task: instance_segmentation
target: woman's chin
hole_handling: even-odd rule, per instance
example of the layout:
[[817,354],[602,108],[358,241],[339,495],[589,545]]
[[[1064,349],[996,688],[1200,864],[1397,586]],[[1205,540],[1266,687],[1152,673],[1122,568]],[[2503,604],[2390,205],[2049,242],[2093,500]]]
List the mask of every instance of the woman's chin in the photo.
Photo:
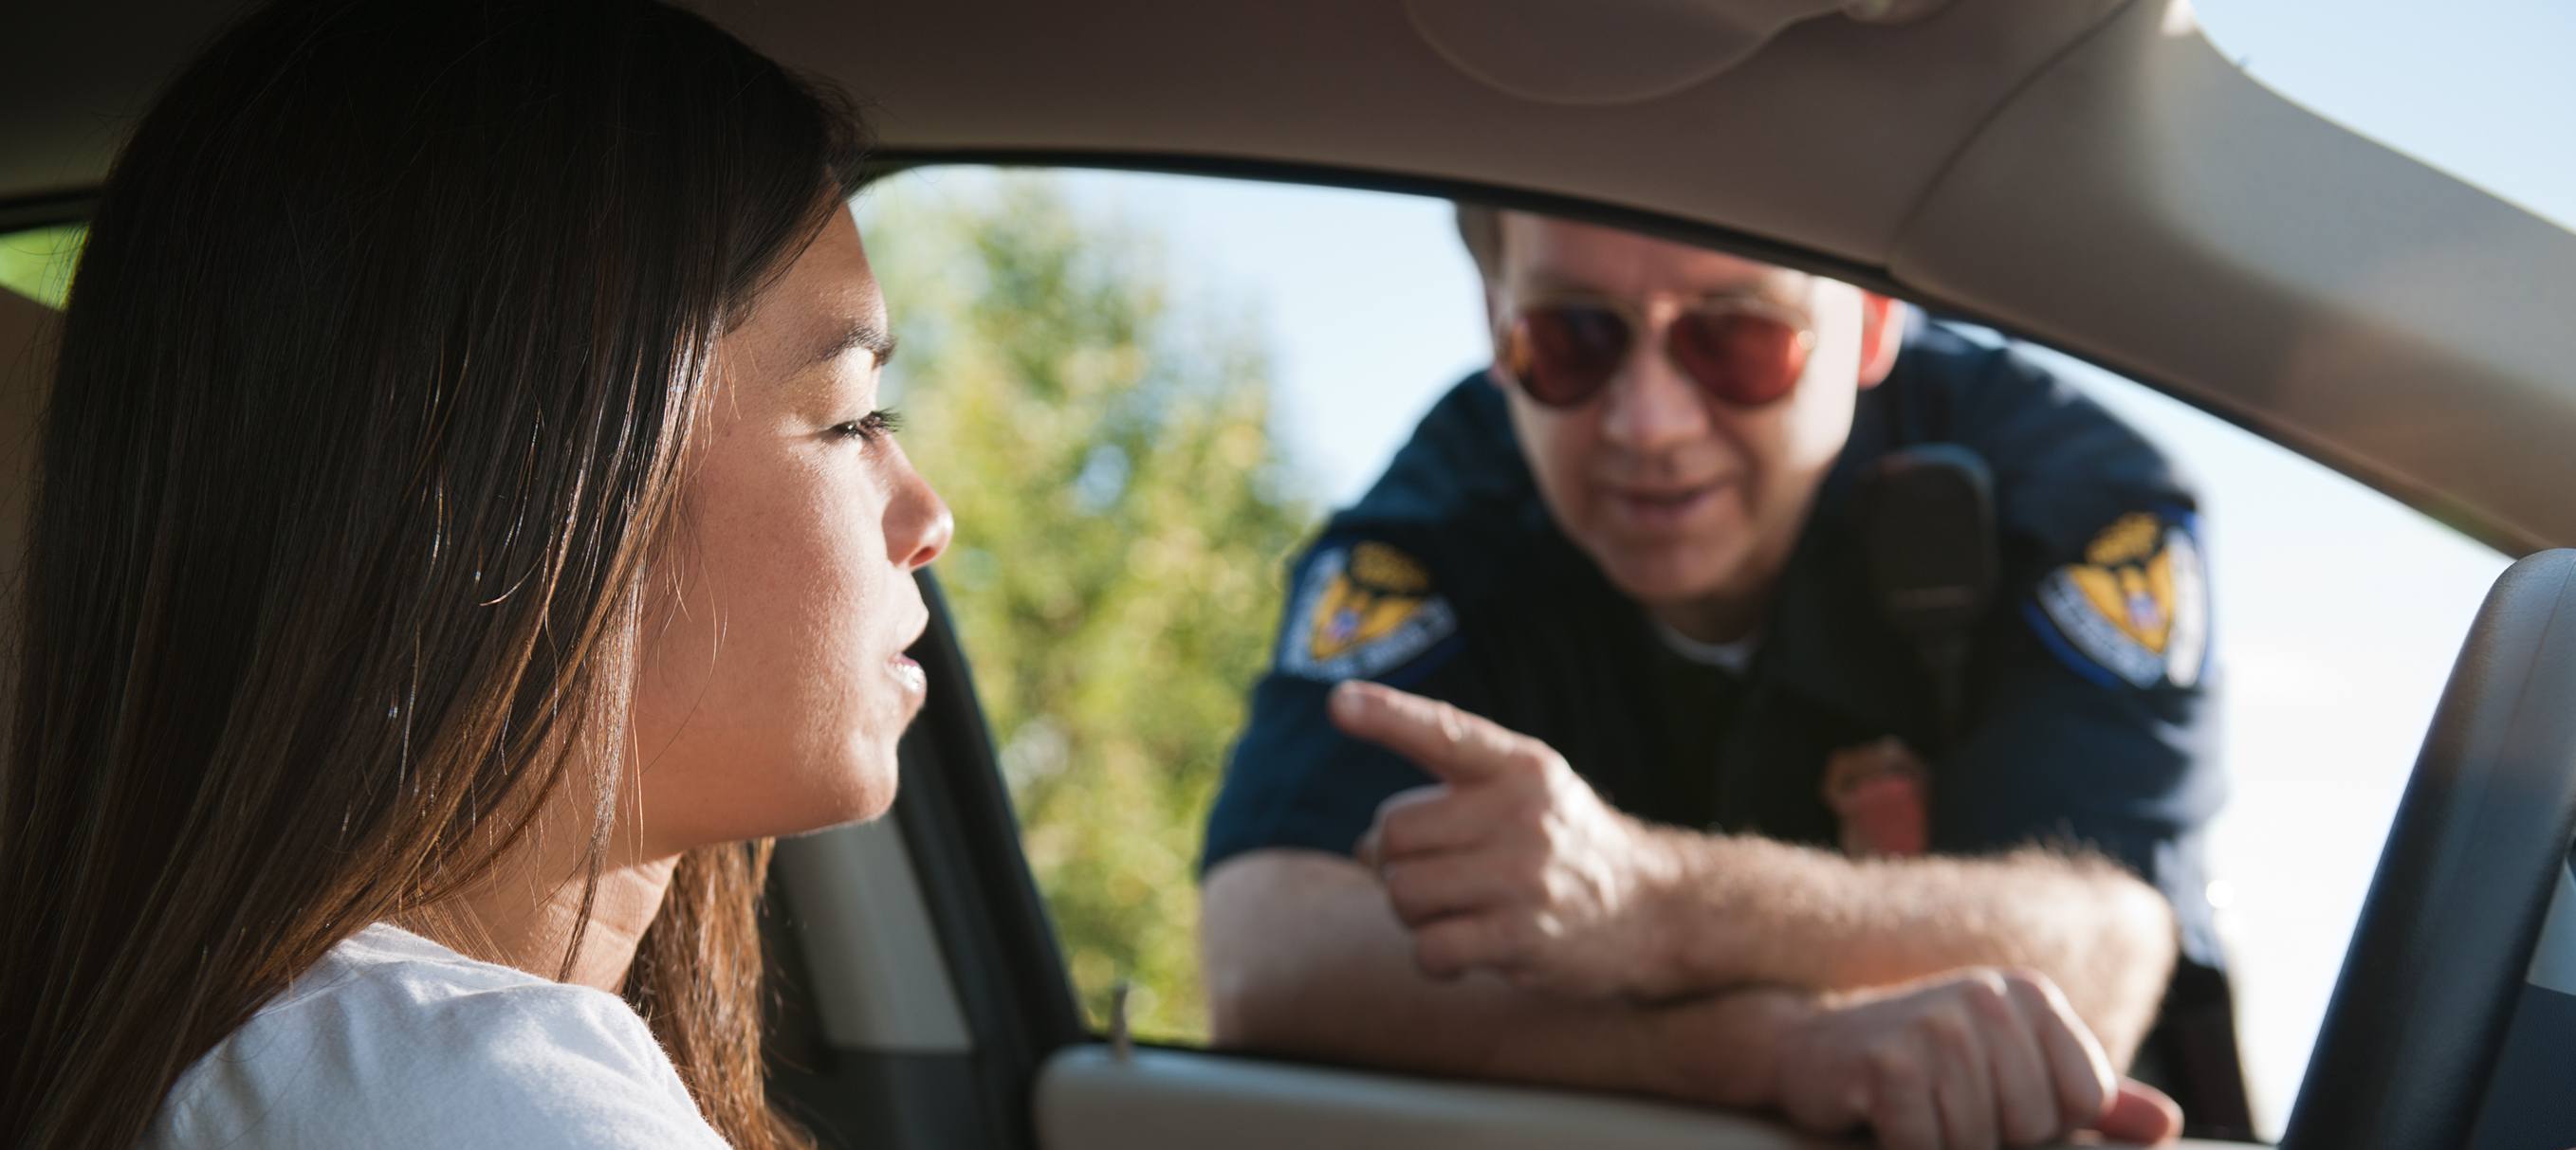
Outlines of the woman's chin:
[[872,748],[840,773],[830,799],[816,804],[818,814],[828,813],[830,826],[871,821],[883,816],[891,809],[899,790],[899,772],[893,747]]
[[[739,767],[720,772],[688,770],[682,763],[665,762],[644,774],[644,808],[660,842],[675,848],[801,835],[881,818],[893,807],[900,786],[895,740],[861,735],[847,738],[808,741],[799,749],[780,748],[766,769]],[[763,757],[754,751],[734,760],[757,762]]]
[[797,812],[797,818],[776,820],[757,833],[737,837],[741,839],[762,838],[791,838],[826,832],[853,825],[873,822],[890,812],[894,795],[889,788],[880,796],[872,796],[865,799],[813,805]]
[[865,797],[844,812],[842,823],[871,822],[889,813],[897,796],[898,786],[893,772],[889,771],[881,785],[870,790]]

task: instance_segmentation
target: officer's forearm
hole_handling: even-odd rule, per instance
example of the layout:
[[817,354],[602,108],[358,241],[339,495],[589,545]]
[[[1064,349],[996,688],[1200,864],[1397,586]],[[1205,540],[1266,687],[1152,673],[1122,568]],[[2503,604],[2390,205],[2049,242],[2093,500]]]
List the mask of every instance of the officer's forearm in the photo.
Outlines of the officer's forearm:
[[2117,1062],[2124,1066],[2154,1017],[2177,953],[2171,909],[2155,890],[2108,861],[2037,850],[1990,858],[1847,859],[1841,855],[1749,837],[1698,835],[1674,830],[1667,841],[1676,862],[1660,917],[1674,925],[1660,960],[1671,965],[1678,988],[1702,991],[1746,984],[1781,984],[1833,990],[1894,984],[1965,966],[2021,967],[2039,971],[2055,981]]
[[1216,1045],[1402,1071],[1653,1094],[1711,1105],[1753,1109],[1773,1102],[1772,1054],[1779,1033],[1812,1009],[1806,994],[1756,988],[1669,1006],[1570,1001],[1519,990],[1489,973],[1438,982],[1420,973],[1410,940],[1366,870],[1347,859],[1314,852],[1265,849],[1226,861],[1208,875],[1203,894],[1202,943]]

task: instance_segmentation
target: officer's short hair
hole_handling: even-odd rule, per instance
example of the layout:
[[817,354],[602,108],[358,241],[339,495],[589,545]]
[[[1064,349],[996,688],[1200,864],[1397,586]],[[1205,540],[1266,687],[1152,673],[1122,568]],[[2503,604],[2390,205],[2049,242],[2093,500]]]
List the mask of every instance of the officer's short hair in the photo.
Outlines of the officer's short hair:
[[1456,225],[1461,238],[1487,284],[1494,283],[1501,274],[1503,233],[1501,210],[1487,205],[1462,201],[1454,201]]

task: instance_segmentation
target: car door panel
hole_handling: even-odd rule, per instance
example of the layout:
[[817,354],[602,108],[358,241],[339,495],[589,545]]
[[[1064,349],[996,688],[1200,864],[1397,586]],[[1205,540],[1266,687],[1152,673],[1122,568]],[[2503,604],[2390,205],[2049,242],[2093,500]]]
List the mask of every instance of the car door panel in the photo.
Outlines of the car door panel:
[[[1479,1150],[1544,1150],[1577,1145],[1597,1150],[1822,1150],[1865,1145],[1858,1142],[1800,1136],[1762,1118],[1700,1110],[1648,1100],[1520,1087],[1438,1081],[1198,1052],[1143,1048],[1122,1055],[1106,1044],[1085,1044],[1058,1051],[1040,1073],[1034,1106],[1040,1145],[1047,1150],[1097,1150],[1224,1145],[1229,1150],[1296,1150],[1324,1145],[1347,1150],[1419,1150],[1423,1147],[1473,1147]],[[2180,1147],[2217,1148],[2219,1143],[2185,1142]]]

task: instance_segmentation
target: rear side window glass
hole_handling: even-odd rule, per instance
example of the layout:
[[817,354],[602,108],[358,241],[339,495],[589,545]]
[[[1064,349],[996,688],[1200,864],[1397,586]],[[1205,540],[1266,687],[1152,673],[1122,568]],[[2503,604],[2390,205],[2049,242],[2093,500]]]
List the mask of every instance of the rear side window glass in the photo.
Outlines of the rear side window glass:
[[0,287],[54,308],[62,307],[68,293],[72,272],[85,238],[85,228],[77,225],[44,228],[0,235]]

